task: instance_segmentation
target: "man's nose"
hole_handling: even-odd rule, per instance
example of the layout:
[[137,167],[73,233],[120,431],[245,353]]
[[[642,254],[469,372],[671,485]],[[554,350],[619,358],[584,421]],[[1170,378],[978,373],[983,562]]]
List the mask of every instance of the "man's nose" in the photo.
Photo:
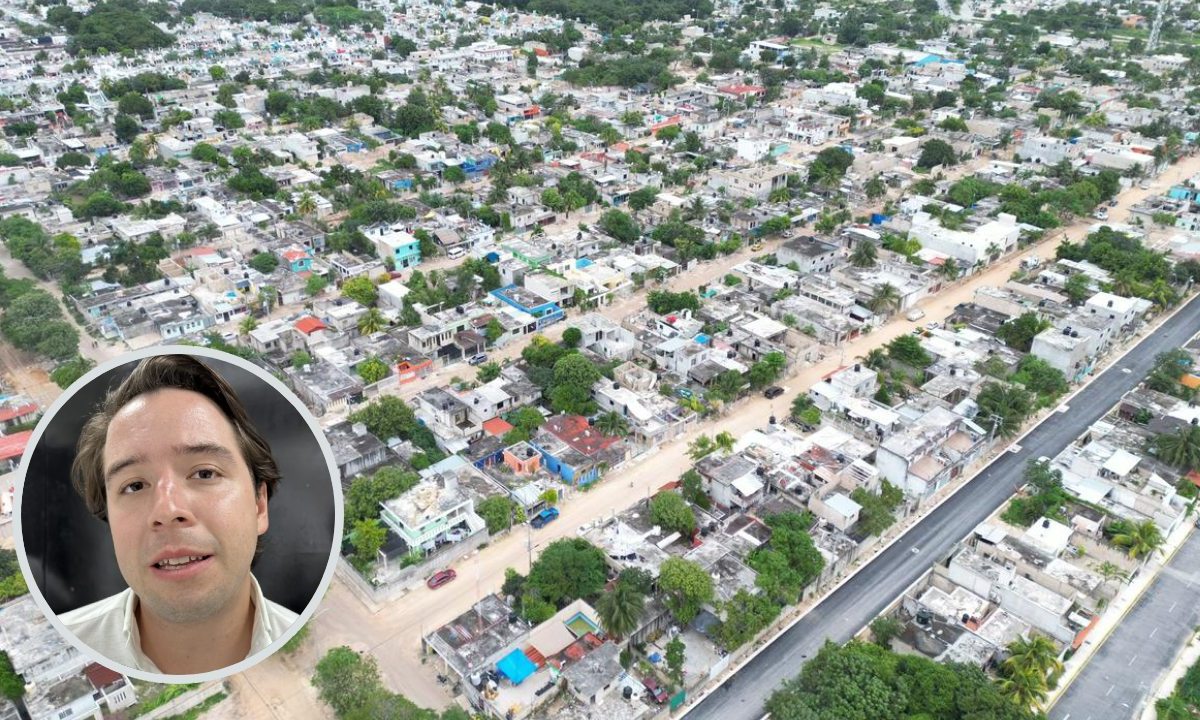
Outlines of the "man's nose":
[[169,470],[162,474],[152,490],[153,502],[150,517],[152,524],[156,526],[174,524],[190,524],[194,520],[189,499],[188,490],[185,480]]

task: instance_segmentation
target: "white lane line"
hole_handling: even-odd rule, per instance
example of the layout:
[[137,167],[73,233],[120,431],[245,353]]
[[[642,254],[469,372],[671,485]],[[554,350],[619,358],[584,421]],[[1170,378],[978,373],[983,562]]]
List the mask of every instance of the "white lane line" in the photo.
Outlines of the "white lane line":
[[1130,659],[1128,666],[1132,666],[1132,665],[1136,660],[1138,656],[1135,653]]

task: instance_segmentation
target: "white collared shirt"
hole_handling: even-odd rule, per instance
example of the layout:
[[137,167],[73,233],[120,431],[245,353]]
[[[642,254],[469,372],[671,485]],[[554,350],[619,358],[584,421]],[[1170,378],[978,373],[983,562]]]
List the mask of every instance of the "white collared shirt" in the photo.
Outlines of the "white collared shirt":
[[[162,672],[142,651],[136,616],[138,597],[128,588],[122,592],[59,616],[64,625],[84,643],[101,655],[123,665],[147,672],[158,673]],[[248,657],[267,647],[284,633],[298,618],[297,614],[286,608],[265,598],[256,579],[251,575],[252,595],[255,611],[250,650]]]

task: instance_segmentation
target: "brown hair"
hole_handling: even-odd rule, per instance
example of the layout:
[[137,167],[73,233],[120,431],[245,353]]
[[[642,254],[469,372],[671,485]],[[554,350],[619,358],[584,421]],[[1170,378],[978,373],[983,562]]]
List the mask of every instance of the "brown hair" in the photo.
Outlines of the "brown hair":
[[[233,425],[240,451],[251,472],[256,496],[264,485],[269,500],[281,478],[277,464],[265,439],[252,424],[241,401],[229,383],[211,368],[192,356],[179,354],[153,356],[142,360],[133,371],[118,387],[107,394],[96,413],[89,418],[82,428],[71,470],[72,483],[95,517],[107,522],[107,503],[103,463],[103,456],[109,424],[117,412],[138,396],[163,389],[181,389],[198,393],[213,401]],[[256,554],[261,551],[262,536]]]

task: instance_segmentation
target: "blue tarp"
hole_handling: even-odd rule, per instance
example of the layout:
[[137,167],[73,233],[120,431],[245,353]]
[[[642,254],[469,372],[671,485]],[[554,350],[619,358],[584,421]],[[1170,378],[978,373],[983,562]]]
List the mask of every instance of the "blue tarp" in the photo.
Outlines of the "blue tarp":
[[513,684],[518,685],[535,672],[538,668],[521,650],[516,649],[497,662],[497,671],[509,679]]

